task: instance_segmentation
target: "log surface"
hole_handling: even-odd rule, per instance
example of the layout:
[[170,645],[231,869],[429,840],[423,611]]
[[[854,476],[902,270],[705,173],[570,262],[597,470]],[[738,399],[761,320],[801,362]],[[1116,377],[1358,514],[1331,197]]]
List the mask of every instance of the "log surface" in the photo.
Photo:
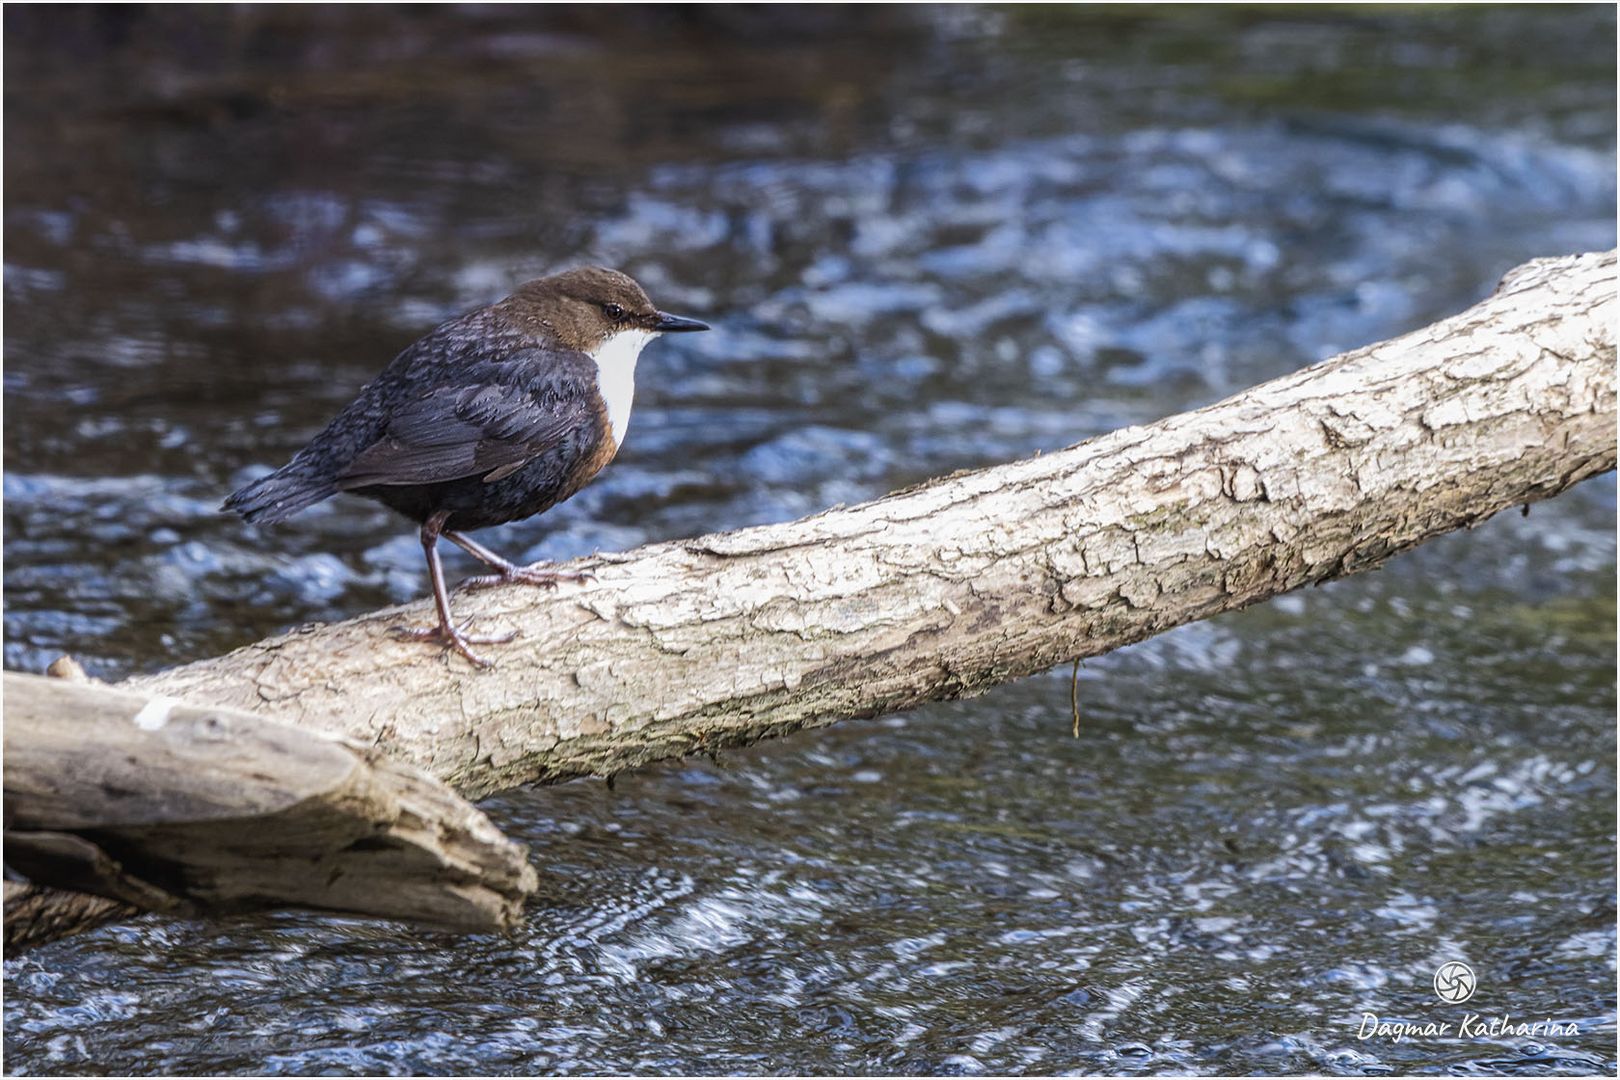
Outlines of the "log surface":
[[487,817],[437,780],[369,748],[234,709],[189,704],[97,684],[6,672],[4,746],[6,863],[35,882],[123,903],[110,908],[67,894],[7,889],[7,941],[32,942],[133,909],[189,914],[290,905],[400,918],[467,932],[509,929],[538,882],[522,847],[504,838]]
[[498,666],[488,672],[388,635],[390,626],[431,620],[426,601],[292,633],[126,684],[133,689],[254,711],[387,748],[473,797],[527,782],[609,774],[653,760],[973,693],[1076,657],[1090,656],[1293,589],[1375,567],[1396,553],[1615,467],[1615,256],[1613,252],[1534,261],[1512,272],[1482,304],[1424,329],[1321,362],[1197,411],[1126,429],[1044,456],[939,479],[872,502],[795,521],[577,560],[566,569],[593,571],[598,581],[549,594],[521,586],[456,596],[456,610],[486,631],[517,630],[518,641],[490,651]]

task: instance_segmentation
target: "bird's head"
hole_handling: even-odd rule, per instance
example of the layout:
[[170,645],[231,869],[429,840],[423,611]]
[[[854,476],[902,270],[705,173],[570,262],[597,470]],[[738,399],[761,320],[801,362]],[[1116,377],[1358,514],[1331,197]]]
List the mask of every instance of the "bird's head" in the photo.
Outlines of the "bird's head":
[[588,354],[600,361],[605,351],[634,357],[646,343],[662,333],[708,330],[707,324],[658,310],[638,283],[622,272],[602,267],[584,267],[524,283],[505,303],[526,322],[535,323],[562,345]]

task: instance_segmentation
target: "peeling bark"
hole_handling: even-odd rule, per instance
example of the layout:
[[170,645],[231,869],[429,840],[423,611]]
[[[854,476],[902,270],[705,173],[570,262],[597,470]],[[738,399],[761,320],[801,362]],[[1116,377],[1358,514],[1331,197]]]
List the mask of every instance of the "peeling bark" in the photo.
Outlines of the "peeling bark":
[[[1534,261],[1512,272],[1486,302],[1431,327],[1323,362],[1198,411],[1119,431],[1046,456],[939,479],[866,504],[784,524],[649,546],[571,563],[598,580],[553,594],[519,587],[458,596],[457,612],[521,634],[488,672],[387,636],[390,626],[429,619],[427,601],[270,639],[226,655],[124,683],[123,712],[157,696],[186,699],[182,713],[223,717],[292,742],[334,734],[288,775],[284,794],[350,774],[322,756],[335,746],[421,792],[431,783],[411,762],[473,797],[523,783],[613,773],[642,763],[959,696],[1297,588],[1371,568],[1398,552],[1615,468],[1615,253]],[[192,856],[185,869],[130,840],[162,830],[84,814],[99,796],[38,789],[38,778],[63,778],[130,735],[128,721],[92,739],[57,725],[85,703],[45,707],[31,729],[7,674],[7,851],[108,897],[7,883],[7,946],[83,929],[136,910],[223,909],[268,898],[338,908],[362,901],[405,915],[400,898],[321,889],[284,858],[232,855],[240,881],[220,887],[213,855]],[[140,769],[122,786],[181,821],[186,771]],[[270,818],[375,802],[370,781],[326,783],[322,795],[262,808]],[[507,922],[533,884],[533,870],[502,855],[487,866]],[[217,841],[222,830],[204,814],[165,840],[171,850]],[[47,749],[30,764],[11,745],[25,735]],[[366,819],[417,822],[436,816],[385,811]],[[203,770],[200,788],[222,798],[221,778]],[[14,797],[34,799],[31,816],[13,813]],[[426,798],[456,816],[448,791]],[[35,781],[13,779],[19,756]],[[276,756],[260,741],[246,757]],[[70,660],[51,669],[72,678]]]
[[455,609],[489,631],[517,630],[490,672],[388,636],[390,626],[431,620],[426,601],[266,640],[228,655],[126,682],[126,688],[250,710],[387,749],[474,797],[523,783],[614,773],[651,761],[980,692],[996,684],[1309,585],[1375,567],[1396,553],[1615,467],[1615,257],[1614,252],[1535,261],[1517,269],[1480,305],[1416,332],[1329,359],[1197,411],[1109,434],[1052,454],[935,480],[862,505],[801,520],[579,559],[564,569],[594,572],[597,582],[550,593],[519,587],[458,595]]

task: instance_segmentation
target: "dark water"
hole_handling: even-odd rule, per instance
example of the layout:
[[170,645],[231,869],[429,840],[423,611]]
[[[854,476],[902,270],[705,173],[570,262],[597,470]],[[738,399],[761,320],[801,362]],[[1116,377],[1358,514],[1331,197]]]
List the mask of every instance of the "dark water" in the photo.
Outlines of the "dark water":
[[[536,274],[591,259],[625,267],[667,308],[707,317],[720,331],[650,349],[626,452],[592,488],[543,520],[489,533],[502,550],[548,558],[796,516],[960,467],[1009,459],[1205,403],[1323,356],[1417,326],[1476,301],[1518,260],[1615,244],[1615,14],[1593,7],[1418,10],[972,9],[597,11],[314,9],[6,12],[5,664],[33,671],[65,651],[108,678],[211,654],[291,624],[350,615],[424,590],[414,539],[378,509],[341,501],[259,534],[213,511],[233,482],[286,458],[396,350],[433,323]],[[599,782],[509,793],[487,804],[501,826],[531,845],[548,892],[514,940],[463,940],[311,915],[115,926],[5,962],[5,1065],[11,1072],[908,1072],[1613,1073],[1615,1058],[1615,486],[1609,477],[1402,558],[1384,571],[1181,630],[1086,665],[1080,738],[1071,738],[1067,670],[951,704]],[[1575,1024],[1575,1035],[1455,1035],[1466,1012]],[[1473,964],[1481,989],[1465,1008],[1438,1003],[1429,980],[1453,958]],[[1365,1011],[1393,1023],[1453,1022],[1451,1037],[1356,1038]]]

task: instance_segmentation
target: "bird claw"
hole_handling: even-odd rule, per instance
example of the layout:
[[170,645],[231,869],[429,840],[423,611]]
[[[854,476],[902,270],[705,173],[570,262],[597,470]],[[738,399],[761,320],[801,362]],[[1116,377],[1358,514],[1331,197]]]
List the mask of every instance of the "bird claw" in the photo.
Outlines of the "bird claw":
[[418,628],[398,626],[390,627],[389,634],[397,639],[441,644],[454,649],[477,668],[488,668],[493,666],[493,662],[474,652],[470,646],[476,644],[504,644],[513,641],[517,635],[515,631],[483,635],[469,635],[464,632],[473,620],[468,619],[458,627],[448,627],[443,624],[428,628]]
[[509,584],[525,584],[555,591],[561,583],[580,584],[593,583],[598,580],[592,572],[569,573],[540,569],[536,566],[524,567],[515,567],[497,574],[477,576],[464,581],[461,587],[469,591]]

